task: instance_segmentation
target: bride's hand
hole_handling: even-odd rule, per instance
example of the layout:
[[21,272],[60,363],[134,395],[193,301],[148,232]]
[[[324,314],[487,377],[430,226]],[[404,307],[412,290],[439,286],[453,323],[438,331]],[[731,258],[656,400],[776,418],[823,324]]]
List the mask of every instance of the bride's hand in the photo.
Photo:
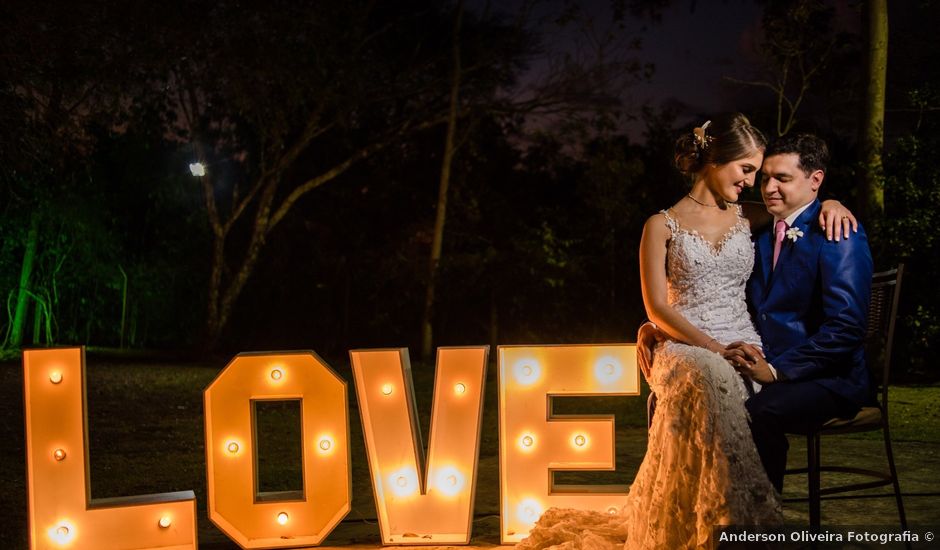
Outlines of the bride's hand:
[[819,217],[819,223],[821,228],[826,232],[827,240],[834,240],[839,241],[841,237],[848,239],[850,232],[850,226],[853,232],[857,232],[858,228],[858,222],[850,210],[849,210],[837,200],[827,200],[823,202]]
[[726,346],[723,345],[714,338],[710,338],[709,340],[703,347],[709,351],[722,355],[726,352]]
[[639,328],[637,336],[637,354],[638,364],[646,379],[650,380],[654,348],[660,343],[667,339],[666,335],[652,322],[647,321]]
[[760,350],[753,345],[742,342],[734,342],[728,346],[723,355],[739,373],[761,384],[769,384],[776,380],[770,367]]

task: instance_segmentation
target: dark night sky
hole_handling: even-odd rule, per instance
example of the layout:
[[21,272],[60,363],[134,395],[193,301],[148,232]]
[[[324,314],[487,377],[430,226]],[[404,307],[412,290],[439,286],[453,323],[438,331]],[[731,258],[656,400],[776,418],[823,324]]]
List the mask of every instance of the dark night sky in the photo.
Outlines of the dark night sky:
[[[749,103],[748,96],[761,91],[728,83],[725,78],[754,79],[760,72],[759,58],[755,50],[760,38],[762,7],[752,0],[674,0],[656,22],[628,17],[622,29],[617,30],[611,22],[610,0],[584,0],[578,3],[593,20],[597,31],[615,29],[625,43],[639,37],[642,45],[639,51],[628,49],[625,45],[619,50],[624,58],[634,58],[654,65],[655,71],[649,82],[638,83],[624,89],[621,96],[629,111],[638,112],[630,106],[645,104],[660,105],[667,103],[681,107],[680,123],[692,122],[698,117],[723,111],[746,110]],[[583,49],[584,40],[577,29],[569,28],[555,34],[549,45],[552,51],[562,54]],[[860,18],[856,8],[849,7],[849,0],[838,0],[832,4],[836,11],[836,26],[838,30],[857,30]],[[543,29],[551,26],[550,14],[558,13],[562,2],[555,0],[542,4],[535,18],[542,17]],[[642,133],[642,123],[633,120],[625,125],[630,136],[638,140]],[[513,14],[522,0],[500,2],[500,9]],[[534,74],[541,70],[537,64],[533,69]],[[476,1],[468,3],[474,10]]]

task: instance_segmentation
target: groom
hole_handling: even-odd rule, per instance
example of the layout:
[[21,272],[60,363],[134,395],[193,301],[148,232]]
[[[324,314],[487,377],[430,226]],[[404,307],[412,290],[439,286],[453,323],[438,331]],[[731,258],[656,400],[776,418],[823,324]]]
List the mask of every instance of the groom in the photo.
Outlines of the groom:
[[755,443],[769,478],[778,491],[782,492],[788,445],[786,433],[803,433],[834,417],[852,417],[870,399],[869,380],[863,349],[873,265],[864,229],[838,242],[829,240],[816,222],[821,208],[817,196],[825,175],[829,155],[826,143],[816,136],[803,134],[781,138],[767,149],[762,167],[761,193],[768,212],[774,216],[773,226],[755,237],[755,266],[747,286],[748,305],[763,342],[763,351],[743,342],[730,345],[726,356],[742,374],[762,384],[762,389],[746,402]]

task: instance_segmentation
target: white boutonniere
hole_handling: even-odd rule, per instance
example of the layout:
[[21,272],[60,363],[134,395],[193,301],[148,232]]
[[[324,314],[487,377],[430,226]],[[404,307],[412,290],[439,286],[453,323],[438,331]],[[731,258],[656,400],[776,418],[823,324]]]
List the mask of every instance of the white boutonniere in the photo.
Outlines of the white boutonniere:
[[804,236],[803,231],[799,228],[794,226],[790,228],[786,231],[786,237],[790,240],[795,243],[799,238]]

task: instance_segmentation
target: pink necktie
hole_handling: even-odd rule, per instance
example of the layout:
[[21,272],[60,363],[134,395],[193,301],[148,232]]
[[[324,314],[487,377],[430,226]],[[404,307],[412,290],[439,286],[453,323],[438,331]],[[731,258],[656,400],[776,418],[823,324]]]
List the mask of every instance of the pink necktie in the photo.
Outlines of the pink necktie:
[[775,225],[775,239],[773,253],[773,267],[775,268],[786,232],[788,228],[787,223],[783,220],[778,220]]

